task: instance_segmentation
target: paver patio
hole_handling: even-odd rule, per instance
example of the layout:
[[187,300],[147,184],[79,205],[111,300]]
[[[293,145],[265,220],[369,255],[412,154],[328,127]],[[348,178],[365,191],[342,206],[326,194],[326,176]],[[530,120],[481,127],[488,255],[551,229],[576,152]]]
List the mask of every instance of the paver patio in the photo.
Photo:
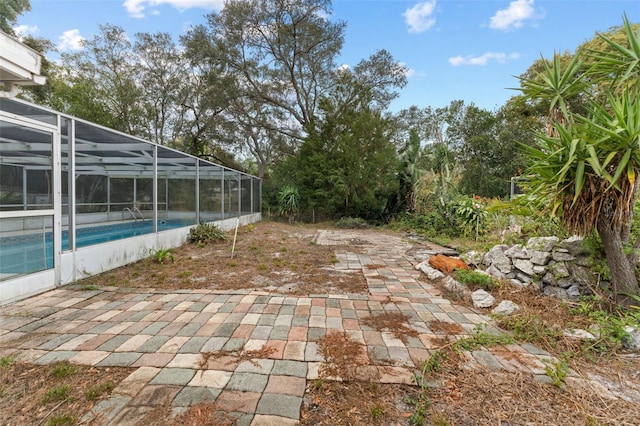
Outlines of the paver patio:
[[[410,383],[413,373],[438,345],[442,333],[429,328],[429,322],[438,321],[456,324],[466,333],[487,322],[488,317],[445,299],[436,287],[418,279],[421,273],[415,269],[416,259],[406,253],[413,245],[400,237],[374,232],[321,230],[315,237],[315,243],[336,246],[338,262],[334,268],[347,273],[364,273],[369,289],[369,295],[340,295],[320,294],[301,297],[247,290],[226,292],[201,290],[161,291],[103,287],[97,290],[83,290],[72,286],[59,288],[0,309],[0,356],[13,355],[20,361],[42,364],[65,360],[84,365],[136,367],[131,375],[116,388],[109,399],[98,404],[86,417],[87,422],[99,415],[106,425],[134,424],[145,412],[169,398],[175,411],[203,401],[217,401],[219,407],[232,413],[238,425],[285,425],[298,423],[307,380],[317,378],[322,359],[316,340],[332,330],[345,331],[351,339],[366,345],[369,368],[362,373],[383,383]],[[508,349],[519,354],[517,359],[486,350],[469,352],[469,366],[478,365],[491,369],[520,370],[536,374],[545,374],[542,360],[551,356],[533,346],[513,344]],[[377,331],[363,323],[368,316],[397,311],[407,315],[418,336],[404,342],[390,333]],[[203,367],[201,352],[259,350],[264,347],[271,349],[267,358],[241,362],[231,357],[211,358]],[[357,242],[358,254],[349,250]]]

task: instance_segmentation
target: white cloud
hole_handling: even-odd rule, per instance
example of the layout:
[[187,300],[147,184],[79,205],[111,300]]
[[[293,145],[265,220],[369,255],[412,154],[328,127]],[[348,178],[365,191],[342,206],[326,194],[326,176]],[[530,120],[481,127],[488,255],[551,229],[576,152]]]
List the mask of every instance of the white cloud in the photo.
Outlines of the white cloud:
[[399,62],[398,65],[404,69],[404,73],[407,78],[418,77],[424,77],[427,75],[424,73],[416,70],[407,66],[407,64],[403,62]]
[[543,14],[536,12],[534,5],[534,0],[513,0],[506,9],[498,10],[495,15],[491,17],[489,25],[491,29],[506,31],[521,28],[524,24],[525,21],[540,18]]
[[[163,5],[169,5],[179,10],[184,10],[194,8],[215,9],[220,10],[224,4],[224,0],[124,0],[123,6],[131,17],[142,18],[146,16],[145,13],[146,9],[151,7]],[[159,12],[156,11],[151,14],[156,14]]]
[[429,30],[436,22],[435,18],[432,16],[435,10],[436,0],[429,0],[424,2],[418,3],[404,12],[403,15],[411,33],[420,33]]
[[78,29],[66,30],[61,36],[57,37],[59,41],[56,47],[60,51],[65,51],[69,50],[74,51],[83,49],[82,43],[85,39],[80,34]]
[[449,63],[454,66],[470,65],[483,66],[487,64],[490,60],[494,60],[498,63],[505,63],[511,60],[519,59],[519,53],[514,53],[508,54],[497,52],[487,52],[480,56],[476,56],[470,55],[464,56],[458,55],[458,56],[449,58]]
[[19,25],[14,27],[13,28],[13,29],[16,35],[21,39],[28,35],[32,35],[38,32],[38,27],[36,26],[23,25]]

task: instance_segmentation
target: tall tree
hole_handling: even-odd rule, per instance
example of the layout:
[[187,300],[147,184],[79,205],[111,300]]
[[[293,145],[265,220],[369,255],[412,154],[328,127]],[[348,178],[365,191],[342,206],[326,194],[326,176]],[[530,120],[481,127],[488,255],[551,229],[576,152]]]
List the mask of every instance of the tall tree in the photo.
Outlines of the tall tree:
[[399,185],[398,194],[398,204],[397,209],[401,211],[404,210],[413,212],[415,208],[415,199],[416,187],[419,181],[420,175],[419,163],[421,156],[420,138],[417,131],[413,130],[409,132],[409,137],[405,145],[399,152],[400,168],[398,174]]
[[57,99],[53,100],[63,111],[133,135],[144,135],[141,126],[143,114],[140,104],[142,90],[136,82],[137,71],[131,43],[124,30],[120,27],[109,25],[100,25],[100,32],[91,39],[84,41],[82,51],[72,54],[62,54],[62,61],[66,74],[61,77],[69,83],[65,90],[60,92]]
[[132,50],[137,64],[136,84],[140,89],[140,104],[144,119],[140,122],[140,131],[143,138],[165,145],[176,140],[182,128],[183,115],[181,113],[184,96],[186,90],[185,86],[191,82],[188,76],[188,63],[168,33],[138,33]]
[[31,10],[31,5],[29,0],[2,0],[0,3],[0,30],[11,36],[16,36],[13,27],[16,24],[18,16],[26,12]]
[[301,195],[310,207],[318,209],[331,216],[341,215],[348,216],[352,215],[379,220],[385,215],[390,197],[397,191],[398,185],[396,175],[398,164],[395,147],[390,140],[391,132],[391,123],[380,111],[370,108],[366,103],[352,104],[348,110],[341,109],[342,104],[334,104],[327,100],[321,104],[323,114],[319,124],[319,131],[310,134],[301,147],[297,157],[298,161],[297,177]]
[[270,123],[273,128],[291,137],[301,138],[306,127],[312,126],[320,96],[329,88],[337,56],[342,48],[345,23],[332,23],[326,17],[331,14],[330,0],[239,0],[226,3],[222,11],[209,14],[207,26],[197,26],[184,37],[188,40],[198,39],[200,43],[184,43],[192,49],[214,52],[225,68],[226,72],[234,75],[239,83],[235,86],[243,91],[241,95],[279,110],[285,119],[276,123]]

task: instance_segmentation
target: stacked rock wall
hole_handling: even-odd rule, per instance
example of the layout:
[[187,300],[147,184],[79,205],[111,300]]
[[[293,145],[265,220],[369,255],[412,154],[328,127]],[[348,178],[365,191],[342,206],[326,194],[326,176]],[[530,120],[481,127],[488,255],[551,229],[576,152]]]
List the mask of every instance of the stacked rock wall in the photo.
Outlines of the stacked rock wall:
[[590,293],[590,288],[597,284],[597,278],[592,273],[588,265],[589,252],[582,247],[582,239],[574,237],[563,240],[553,237],[538,237],[529,239],[526,245],[519,244],[511,246],[505,245],[496,245],[488,253],[472,252],[465,253],[461,257],[465,262],[473,266],[486,268],[487,273],[498,278],[507,278],[514,286],[526,286],[534,284],[547,295],[551,295],[564,299],[571,298]]

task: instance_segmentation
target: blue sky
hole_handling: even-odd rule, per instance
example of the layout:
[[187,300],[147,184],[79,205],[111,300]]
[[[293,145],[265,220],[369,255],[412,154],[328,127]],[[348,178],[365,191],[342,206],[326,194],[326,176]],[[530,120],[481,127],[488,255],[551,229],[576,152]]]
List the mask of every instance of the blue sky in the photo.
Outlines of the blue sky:
[[[421,108],[446,106],[453,100],[462,100],[490,110],[496,109],[517,92],[507,88],[518,86],[517,77],[542,55],[549,58],[556,51],[572,51],[581,43],[594,37],[596,33],[621,24],[624,12],[634,24],[640,22],[640,2],[636,0],[434,0],[422,1],[388,0],[333,0],[333,19],[345,21],[347,25],[344,47],[339,62],[352,66],[381,49],[386,49],[409,69],[408,83],[392,106],[394,111],[414,105]],[[18,31],[49,39],[62,51],[77,49],[82,38],[90,38],[97,33],[99,24],[119,25],[131,36],[137,32],[169,32],[177,37],[194,25],[205,23],[205,14],[221,8],[224,2],[217,0],[31,0],[32,10],[18,18]]]

